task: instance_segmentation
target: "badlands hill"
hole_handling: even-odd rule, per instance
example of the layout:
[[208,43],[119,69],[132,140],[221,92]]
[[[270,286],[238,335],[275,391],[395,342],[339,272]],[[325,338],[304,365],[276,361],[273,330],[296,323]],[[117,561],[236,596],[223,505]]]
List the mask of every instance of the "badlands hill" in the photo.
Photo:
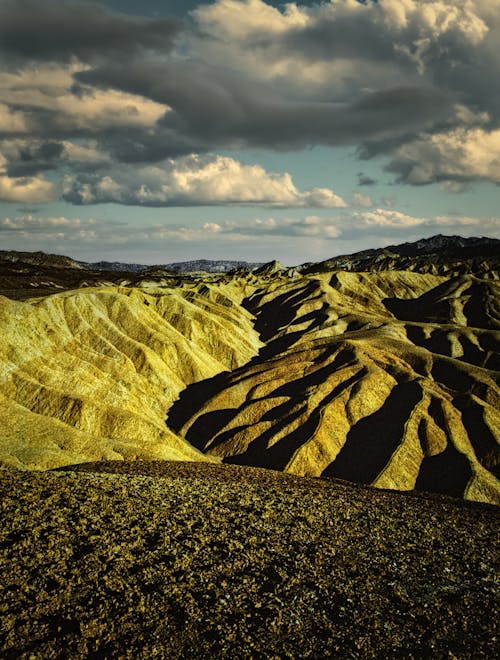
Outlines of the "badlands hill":
[[0,260],[0,657],[5,658],[380,658],[492,658],[498,655],[499,594],[497,577],[499,501],[500,363],[499,257],[487,242],[472,255],[452,256],[456,239],[436,239],[424,254],[356,255],[334,267],[323,264],[287,269],[275,261],[257,269],[209,274],[173,273],[162,266],[136,271],[100,271],[41,253]]
[[430,491],[486,502],[500,503],[498,440],[500,433],[500,287],[498,281],[498,247],[495,241],[436,237],[410,246],[387,249],[381,257],[370,253],[368,262],[352,254],[348,270],[326,264],[284,270],[277,262],[258,269],[198,276],[173,274],[161,268],[138,272],[93,271],[60,258],[56,265],[47,258],[0,259],[0,326],[0,460],[4,466],[40,470],[107,459],[189,460],[271,468],[299,475],[340,479],[388,489]]

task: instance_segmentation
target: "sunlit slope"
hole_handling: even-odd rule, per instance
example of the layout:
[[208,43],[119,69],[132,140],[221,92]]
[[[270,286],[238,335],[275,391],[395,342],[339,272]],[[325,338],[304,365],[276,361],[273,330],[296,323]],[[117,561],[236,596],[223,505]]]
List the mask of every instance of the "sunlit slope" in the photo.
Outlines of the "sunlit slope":
[[165,411],[187,385],[244,364],[258,351],[260,343],[249,313],[227,296],[206,286],[186,287],[171,290],[110,288],[85,289],[20,304],[0,296],[0,460],[3,464],[42,469],[91,460],[110,458],[152,458],[188,460],[203,460],[203,456],[165,426]]
[[81,289],[22,303],[0,297],[0,463],[26,468],[41,469],[103,459],[126,458],[223,461],[273,468],[303,475],[329,476],[401,490],[421,489],[499,503],[500,371],[499,280],[468,275],[445,276],[404,271],[299,273],[274,266],[260,272],[185,279],[160,288],[150,279],[133,288],[115,286]]
[[[483,501],[500,501],[500,486],[494,475],[499,463],[500,405],[498,358],[500,343],[495,306],[500,291],[497,283],[463,275],[458,282],[436,276],[407,272],[361,273],[336,272],[290,279],[273,277],[243,303],[256,317],[255,325],[266,344],[259,356],[238,369],[189,387],[168,413],[167,424],[199,449],[228,462],[273,468],[304,475],[331,476],[401,490],[419,489],[441,492]],[[482,295],[480,306],[474,301],[478,291]]]

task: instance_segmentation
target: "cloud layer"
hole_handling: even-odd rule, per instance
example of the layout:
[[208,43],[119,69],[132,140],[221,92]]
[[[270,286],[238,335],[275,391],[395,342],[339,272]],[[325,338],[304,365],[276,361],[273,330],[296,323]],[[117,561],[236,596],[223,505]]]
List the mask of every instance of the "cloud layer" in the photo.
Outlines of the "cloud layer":
[[205,222],[196,227],[178,224],[156,223],[139,227],[123,222],[113,222],[97,218],[87,219],[60,217],[44,217],[34,214],[26,214],[0,219],[0,240],[8,240],[14,249],[42,249],[48,252],[62,252],[81,259],[95,260],[114,258],[137,261],[137,253],[147,263],[165,263],[169,261],[208,257],[219,259],[229,258],[256,260],[279,258],[291,265],[314,259],[324,259],[360,249],[359,237],[363,236],[371,247],[413,240],[439,232],[467,236],[480,236],[485,229],[490,236],[500,237],[500,217],[439,216],[417,217],[394,210],[377,208],[372,210],[349,212],[341,210],[328,217],[313,215],[286,218],[269,216],[248,221]]
[[[112,10],[103,3],[79,0],[4,0],[0,5],[0,199],[32,203],[48,201],[64,188],[64,199],[74,204],[112,202],[141,205],[242,204],[300,207],[340,206],[344,203],[330,188],[299,192],[286,173],[272,174],[217,155],[217,151],[258,147],[279,151],[306,149],[312,145],[355,145],[361,158],[385,157],[388,171],[397,182],[420,186],[440,181],[454,190],[474,181],[500,182],[500,101],[498,44],[500,40],[500,13],[491,0],[398,0],[286,3],[280,9],[262,0],[222,0],[198,5],[187,20],[132,16]],[[373,185],[373,179],[360,174],[359,185]]]

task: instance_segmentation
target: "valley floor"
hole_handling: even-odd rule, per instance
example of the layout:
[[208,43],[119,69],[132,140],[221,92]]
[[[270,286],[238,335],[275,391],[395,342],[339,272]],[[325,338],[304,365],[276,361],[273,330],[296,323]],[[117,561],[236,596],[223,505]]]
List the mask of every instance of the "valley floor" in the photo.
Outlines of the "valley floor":
[[264,470],[222,465],[138,461],[94,464],[85,471],[27,472],[5,469],[0,471],[0,657],[5,658],[174,658],[375,657],[490,658],[498,656],[499,595],[494,568],[498,555],[498,507],[437,496],[409,496],[333,481],[296,477]]

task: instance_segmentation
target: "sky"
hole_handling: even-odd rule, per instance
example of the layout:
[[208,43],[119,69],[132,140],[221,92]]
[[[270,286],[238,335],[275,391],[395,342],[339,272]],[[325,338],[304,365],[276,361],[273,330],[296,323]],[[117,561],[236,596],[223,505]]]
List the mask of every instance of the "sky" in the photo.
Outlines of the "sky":
[[281,3],[261,0],[141,0],[0,0],[0,250],[41,250],[88,261],[109,260],[149,264],[205,258],[256,261],[278,260],[292,265],[435,235],[500,236],[500,0],[336,0]]

